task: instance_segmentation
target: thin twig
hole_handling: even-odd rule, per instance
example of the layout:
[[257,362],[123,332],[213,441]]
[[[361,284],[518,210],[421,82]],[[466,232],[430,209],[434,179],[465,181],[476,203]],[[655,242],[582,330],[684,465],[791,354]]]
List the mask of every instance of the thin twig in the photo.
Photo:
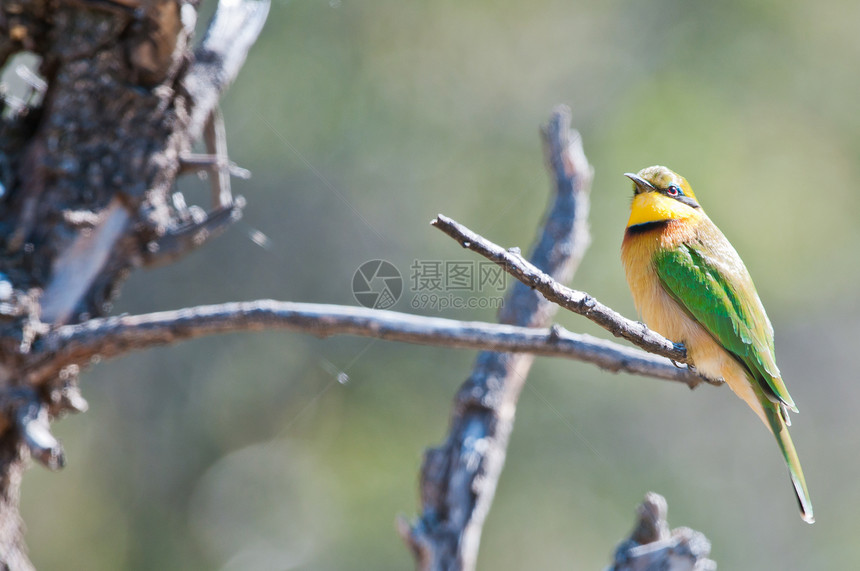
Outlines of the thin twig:
[[207,154],[187,153],[179,156],[180,167],[178,175],[202,171],[217,171],[226,169],[227,173],[231,176],[243,179],[249,179],[251,175],[249,170],[241,167],[227,158],[213,154]]
[[260,300],[204,306],[132,316],[122,316],[92,319],[79,324],[62,326],[49,332],[35,344],[31,353],[29,381],[35,384],[69,365],[85,365],[95,358],[115,358],[130,352],[214,334],[271,329],[283,329],[327,337],[337,335],[352,335],[427,345],[532,354],[585,361],[606,370],[633,374],[684,383],[693,387],[703,379],[688,369],[675,367],[667,359],[609,341],[570,332],[558,326],[540,329],[412,315],[392,311],[367,309],[359,307]]
[[[143,264],[150,267],[169,264],[197,249],[209,241],[219,236],[241,218],[243,209],[246,203],[242,196],[237,196],[233,202],[223,207],[216,208],[202,216],[200,220],[191,220],[183,225],[173,229],[157,240],[147,243],[142,258]],[[174,197],[182,196],[174,193]]]
[[645,350],[663,356],[680,363],[687,363],[686,349],[682,344],[673,342],[653,331],[643,324],[626,318],[586,293],[566,287],[525,259],[515,250],[507,250],[472,231],[458,222],[440,214],[431,224],[456,240],[464,247],[476,252],[499,265],[508,273],[524,284],[538,291],[548,300],[576,313],[586,317],[614,335],[625,339]]
[[233,201],[230,179],[229,164],[226,139],[226,129],[220,107],[216,105],[205,125],[203,132],[203,138],[208,153],[218,157],[218,168],[212,169],[209,180],[211,188],[211,209],[230,207]]

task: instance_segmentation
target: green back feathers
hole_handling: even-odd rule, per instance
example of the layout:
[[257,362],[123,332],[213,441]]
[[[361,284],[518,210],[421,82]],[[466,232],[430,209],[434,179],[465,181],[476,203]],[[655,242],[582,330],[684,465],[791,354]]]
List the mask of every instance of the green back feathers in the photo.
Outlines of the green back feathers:
[[729,352],[743,364],[771,401],[783,404],[796,411],[795,406],[782,380],[775,362],[772,327],[745,267],[737,254],[725,238],[709,220],[704,219],[695,242],[680,245],[670,250],[657,250],[652,261],[661,283],[666,291]]

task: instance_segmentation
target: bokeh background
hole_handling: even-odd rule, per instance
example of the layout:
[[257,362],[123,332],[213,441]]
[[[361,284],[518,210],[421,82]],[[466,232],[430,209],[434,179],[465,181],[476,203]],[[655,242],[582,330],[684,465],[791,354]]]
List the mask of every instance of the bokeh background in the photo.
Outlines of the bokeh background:
[[[778,361],[801,412],[792,426],[819,520],[811,527],[801,522],[778,447],[753,414],[726,388],[687,389],[670,383],[607,373],[570,361],[538,358],[521,400],[504,473],[484,532],[479,569],[602,569],[632,525],[634,508],[649,489],[667,496],[671,526],[691,526],[709,536],[720,569],[843,569],[855,567],[860,553],[860,428],[857,371],[860,142],[859,3],[836,0],[689,3],[679,0],[515,1],[274,0],[267,26],[223,104],[232,158],[254,174],[234,187],[249,200],[244,219],[224,236],[173,266],[132,275],[115,310],[134,313],[254,298],[355,304],[350,289],[353,272],[367,259],[389,259],[407,278],[407,290],[394,309],[410,312],[409,267],[416,260],[476,260],[426,223],[441,211],[504,245],[529,248],[550,194],[537,131],[557,103],[568,103],[595,171],[591,218],[593,242],[573,284],[634,318],[618,255],[631,189],[623,174],[659,162],[682,173],[748,264],[775,326]],[[470,369],[475,353],[348,338],[321,340],[294,333],[266,332],[203,339],[96,365],[82,378],[91,411],[56,423],[70,463],[59,475],[34,466],[24,480],[23,507],[32,559],[41,569],[407,569],[413,561],[395,531],[395,516],[416,514],[418,472],[423,448],[440,442],[447,429],[452,397]],[[429,315],[493,321],[494,310],[422,310]],[[571,330],[606,335],[581,317],[561,314],[556,320]],[[189,179],[181,186],[191,201],[206,203],[205,185]]]

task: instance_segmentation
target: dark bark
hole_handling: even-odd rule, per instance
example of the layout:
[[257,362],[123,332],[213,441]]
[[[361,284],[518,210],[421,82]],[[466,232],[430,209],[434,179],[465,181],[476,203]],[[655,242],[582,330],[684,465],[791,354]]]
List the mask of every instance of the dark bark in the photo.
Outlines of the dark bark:
[[[31,567],[24,552],[18,506],[20,479],[30,454],[52,468],[62,465],[62,450],[47,430],[49,419],[87,406],[77,390],[77,368],[66,367],[35,379],[30,352],[33,340],[51,328],[104,315],[129,271],[151,260],[164,244],[172,260],[204,241],[181,239],[199,228],[210,234],[238,216],[239,205],[216,205],[214,220],[193,218],[173,200],[174,184],[182,159],[217,106],[218,97],[238,71],[265,18],[268,3],[249,1],[229,4],[230,23],[209,34],[195,54],[189,45],[198,3],[173,0],[82,0],[74,1],[18,0],[0,5],[0,65],[17,51],[28,50],[40,56],[45,93],[35,93],[32,104],[8,111],[0,124],[0,181],[4,188],[0,218],[0,292],[0,394],[3,432],[0,441],[0,567],[23,569]],[[38,366],[49,364],[53,355],[45,354]]]

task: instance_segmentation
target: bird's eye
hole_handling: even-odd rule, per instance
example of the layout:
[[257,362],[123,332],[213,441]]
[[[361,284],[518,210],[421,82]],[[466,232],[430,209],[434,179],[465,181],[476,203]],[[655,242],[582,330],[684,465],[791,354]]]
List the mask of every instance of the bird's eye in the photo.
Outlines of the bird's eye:
[[669,196],[674,197],[680,196],[683,195],[683,191],[681,190],[679,186],[673,184],[668,187],[667,186],[666,192]]

